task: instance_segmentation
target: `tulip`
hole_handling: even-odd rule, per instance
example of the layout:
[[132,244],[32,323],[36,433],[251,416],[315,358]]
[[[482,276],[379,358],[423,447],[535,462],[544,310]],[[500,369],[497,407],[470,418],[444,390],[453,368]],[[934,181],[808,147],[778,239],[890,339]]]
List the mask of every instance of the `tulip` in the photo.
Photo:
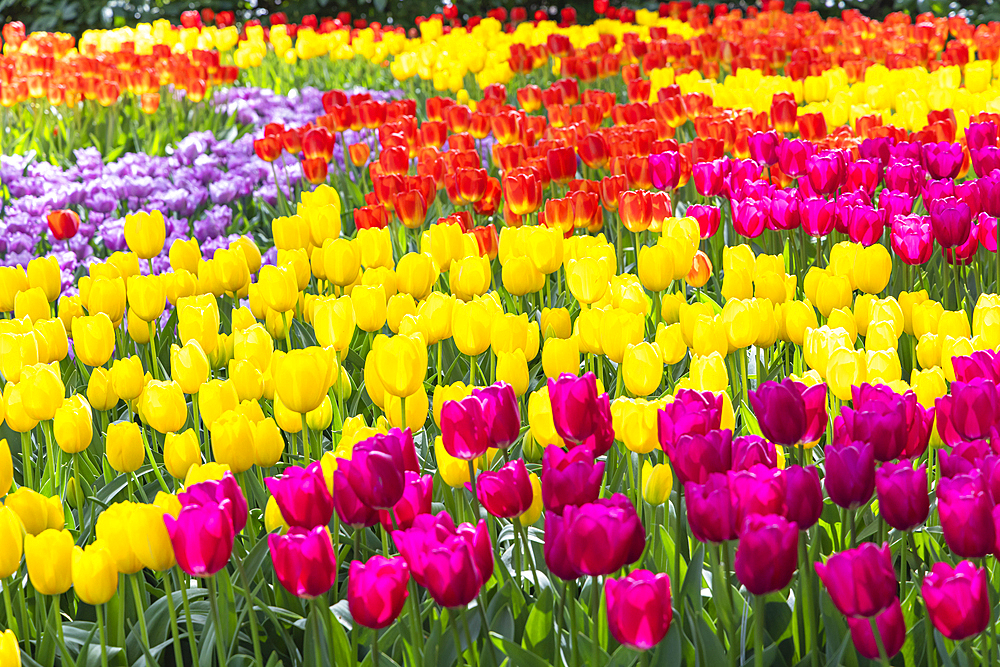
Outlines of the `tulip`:
[[53,427],[54,435],[57,443],[62,450],[69,454],[74,454],[84,451],[90,444],[93,437],[93,414],[90,406],[82,395],[76,394],[64,402],[62,406],[55,412]]
[[827,420],[826,405],[826,385],[816,385],[809,387],[789,379],[779,382],[765,382],[755,390],[749,390],[749,399],[759,423],[763,435],[772,442],[788,446],[797,445],[816,441],[825,429]]
[[732,453],[732,430],[712,430],[706,435],[688,434],[678,437],[675,442],[667,444],[664,450],[672,463],[678,479],[685,484],[690,481],[703,484],[711,473],[725,472],[731,469]]
[[708,475],[704,482],[687,482],[684,486],[688,524],[694,537],[700,541],[719,543],[737,538],[736,509],[730,487],[731,477],[720,473],[713,473]]
[[116,422],[109,425],[106,437],[105,453],[109,464],[114,470],[124,473],[135,472],[143,463],[145,459],[145,451],[139,426],[130,420],[123,422]]
[[5,506],[16,514],[24,528],[25,533],[36,536],[48,528],[62,530],[64,523],[63,507],[59,496],[46,497],[27,487],[21,487],[5,498]]
[[[224,500],[217,504],[192,505],[184,507],[176,518],[165,514],[163,518],[179,567],[191,576],[204,577],[213,575],[226,566],[231,555],[235,533],[233,527],[229,509],[230,501]],[[279,575],[279,581],[285,582]]]
[[147,385],[140,398],[139,412],[145,421],[156,431],[162,434],[179,431],[187,421],[187,404],[180,386],[175,382],[151,380]]
[[359,443],[354,446],[348,477],[351,486],[355,493],[365,504],[374,509],[390,509],[402,498],[405,480],[405,470],[410,467],[406,462],[407,452],[413,450],[413,442],[410,430],[401,431],[395,428],[384,435],[378,434]]
[[393,531],[393,539],[400,553],[406,562],[415,581],[426,588],[436,602],[444,607],[453,608],[468,605],[478,594],[480,589],[492,576],[494,565],[492,548],[485,521],[480,521],[476,526],[466,523],[456,527],[450,516],[443,512],[437,515],[420,515],[409,530]]
[[670,580],[667,574],[654,574],[646,570],[635,570],[620,579],[605,579],[604,588],[607,602],[608,628],[611,634],[618,642],[639,650],[649,650],[661,641],[669,630],[673,613],[672,606]]
[[387,339],[382,345],[373,347],[375,370],[385,389],[393,396],[403,397],[412,396],[423,382],[427,367],[427,349],[420,337],[416,336],[397,335]]
[[88,604],[96,606],[107,603],[116,593],[118,584],[118,572],[110,551],[112,546],[99,540],[83,549],[73,546],[71,562],[72,578],[74,590],[78,598]]
[[983,632],[986,628],[990,619],[989,585],[986,570],[975,566],[970,561],[963,561],[954,567],[944,562],[935,562],[921,586],[921,593],[927,608],[928,615],[935,628],[946,637],[954,641],[960,641]]
[[14,667],[21,667],[21,655],[18,640],[12,630],[7,629],[2,633],[0,633],[0,660],[5,666]]
[[805,468],[795,465],[785,469],[783,473],[786,497],[794,499],[794,502],[785,502],[785,517],[798,525],[800,530],[807,530],[818,521],[823,509],[823,497],[818,474],[814,465]]
[[769,468],[758,463],[748,470],[728,472],[732,501],[736,511],[736,526],[741,527],[748,516],[755,515],[784,514],[786,497],[785,482],[782,470]]
[[990,497],[984,490],[979,477],[963,475],[952,478],[945,478],[940,481],[937,488],[938,506],[942,528],[946,544],[957,555],[963,558],[975,558],[984,556],[995,549],[995,530]]
[[1000,396],[994,383],[984,379],[974,379],[969,382],[952,382],[949,394],[935,400],[935,409],[938,433],[947,445],[953,446],[962,440],[976,440],[989,437],[991,431],[1000,421]]
[[658,413],[658,429],[660,445],[665,451],[683,435],[705,435],[721,427],[722,413],[722,398],[710,392],[701,392],[688,389],[681,389],[677,393],[673,401],[665,405]]
[[268,544],[278,580],[286,590],[300,598],[311,599],[324,595],[336,582],[337,569],[333,544],[326,526],[317,526],[310,530],[293,526],[285,535],[268,534]]
[[281,477],[269,477],[265,480],[268,488],[276,500],[287,525],[310,530],[318,526],[327,526],[333,513],[333,499],[324,477],[321,464],[317,461],[304,468],[293,466],[286,467]]
[[25,412],[29,418],[39,421],[45,421],[53,419],[58,410],[63,405],[65,389],[61,377],[58,364],[50,365],[40,363],[23,369],[19,386],[22,404]]
[[873,632],[870,620],[866,618],[848,618],[847,621],[855,647],[860,654],[870,660],[878,660],[880,656],[878,645],[880,640],[887,657],[893,657],[899,652],[905,642],[907,631],[899,599],[897,597],[890,606],[875,617],[876,626],[879,633],[878,642]]
[[610,401],[607,393],[597,395],[596,378],[592,372],[579,377],[564,373],[557,379],[548,379],[548,387],[555,429],[564,440],[573,444],[586,446],[595,457],[607,452],[614,440],[614,435],[611,422]]
[[403,558],[387,558],[377,555],[370,558],[366,563],[356,560],[350,564],[347,598],[349,609],[354,620],[365,627],[377,630],[387,627],[393,623],[399,615],[408,596],[407,585],[410,577],[408,566]]
[[357,530],[375,525],[379,518],[379,511],[371,508],[361,501],[350,485],[349,476],[351,461],[346,459],[339,461],[333,476],[333,489],[334,507],[341,522]]
[[494,471],[484,471],[477,478],[477,495],[484,508],[493,516],[510,519],[523,513],[531,506],[533,496],[530,479],[523,460],[518,459]]
[[864,543],[858,547],[833,554],[825,563],[814,563],[815,570],[826,587],[834,604],[841,613],[849,617],[871,617],[877,615],[892,605],[897,596],[898,584],[893,570],[889,544],[880,547],[872,543]]
[[[622,494],[614,494],[611,498],[598,500],[579,506],[570,506],[565,508],[562,516],[563,528],[566,534],[566,555],[572,568],[584,574],[595,576],[608,575],[623,567],[636,561],[641,556],[645,543],[645,531],[631,502]],[[603,544],[606,548],[599,550],[593,549],[593,544]]]
[[129,545],[135,557],[144,567],[161,572],[168,570],[176,564],[172,545],[163,518],[171,513],[156,505],[137,504],[133,506],[129,521],[128,532]]
[[158,255],[164,250],[166,232],[164,217],[159,211],[155,210],[151,213],[143,212],[127,215],[125,222],[125,239],[130,249],[141,259],[149,260]]
[[783,589],[789,584],[797,567],[798,547],[798,526],[793,522],[788,522],[783,516],[754,514],[747,517],[739,533],[739,542],[734,561],[734,569],[737,577],[752,594],[763,595]]
[[25,530],[20,518],[12,507],[0,507],[0,578],[5,580],[16,572],[20,565],[23,553],[23,546]]
[[733,439],[732,446],[732,470],[737,471],[750,469],[753,465],[761,464],[769,468],[777,468],[777,452],[775,446],[761,437],[753,435],[749,436],[743,436]]
[[834,442],[826,448],[826,476],[824,480],[825,489],[834,503],[849,510],[853,510],[868,503],[875,488],[874,448],[870,443],[845,441],[841,443]]
[[927,493],[927,485],[926,464],[914,470],[909,463],[894,464],[885,462],[876,472],[876,484],[880,514],[891,527],[908,532],[925,521],[929,512],[929,497]]
[[320,348],[313,347],[308,349],[293,350],[284,356],[279,363],[275,386],[276,394],[283,404],[293,411],[302,414],[310,412],[321,405],[332,380],[337,380],[338,370],[335,365],[336,361],[328,357]]
[[404,530],[411,527],[415,518],[422,514],[430,514],[432,510],[433,479],[431,475],[420,475],[419,473],[407,470],[405,474],[405,485],[403,495],[399,501],[394,505],[391,511],[383,510],[378,511],[379,520],[383,526],[388,531],[399,529]]
[[545,448],[542,462],[541,491],[544,507],[550,512],[561,515],[566,507],[572,505],[581,505],[593,502],[598,498],[603,480],[605,468],[604,461],[595,461],[593,454],[583,447],[575,447],[566,452],[559,446],[550,446]]
[[216,479],[210,479],[194,484],[191,480],[187,480],[186,490],[177,496],[183,507],[206,505],[215,506],[224,500],[228,502],[225,508],[235,533],[241,532],[246,525],[248,514],[248,505],[241,488],[232,473],[226,470]]
[[450,455],[462,460],[471,461],[484,455],[490,446],[490,437],[483,401],[477,396],[470,395],[460,400],[444,402],[440,418],[442,439],[445,449]]
[[72,558],[74,543],[72,534],[64,530],[47,529],[36,536],[29,533],[25,538],[24,551],[30,581],[35,590],[42,595],[60,595],[68,590],[72,583]]

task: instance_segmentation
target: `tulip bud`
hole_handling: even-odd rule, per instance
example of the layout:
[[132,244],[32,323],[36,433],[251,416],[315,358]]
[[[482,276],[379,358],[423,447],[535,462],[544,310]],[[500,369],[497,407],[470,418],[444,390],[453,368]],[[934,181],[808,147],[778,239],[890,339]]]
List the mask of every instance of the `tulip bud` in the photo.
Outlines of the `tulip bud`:
[[71,533],[63,530],[47,529],[36,536],[29,533],[25,538],[24,551],[30,580],[35,590],[43,595],[60,595],[68,590],[72,584],[72,566],[73,538]]
[[105,450],[109,465],[119,473],[133,473],[141,467],[145,459],[145,451],[143,446],[139,427],[133,422],[116,422],[109,425],[106,437]]
[[109,601],[114,595],[117,590],[118,580],[118,572],[111,554],[110,545],[100,540],[87,546],[85,550],[74,546],[72,553],[72,577],[74,590],[78,598],[89,605],[100,605]]

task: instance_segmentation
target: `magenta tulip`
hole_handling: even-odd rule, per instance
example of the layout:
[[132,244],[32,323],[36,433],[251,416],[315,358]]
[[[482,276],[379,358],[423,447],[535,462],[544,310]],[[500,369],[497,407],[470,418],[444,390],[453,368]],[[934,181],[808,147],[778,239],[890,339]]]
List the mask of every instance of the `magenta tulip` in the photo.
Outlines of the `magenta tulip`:
[[607,608],[608,628],[612,636],[620,643],[638,650],[648,650],[660,642],[668,632],[673,616],[670,580],[667,574],[654,574],[646,570],[635,570],[620,579],[607,578],[604,584]]
[[729,429],[712,431],[705,435],[693,434],[680,436],[675,443],[666,445],[665,450],[681,483],[692,482],[703,483],[710,474],[726,472],[732,468],[732,433]]
[[386,434],[378,434],[354,445],[350,465],[347,471],[347,478],[354,492],[360,500],[373,509],[389,509],[399,501],[403,494],[406,468],[404,456],[405,442],[411,439],[409,429],[404,432],[394,428]]
[[430,514],[432,510],[433,484],[433,475],[422,475],[407,470],[405,474],[405,483],[403,495],[392,509],[392,514],[387,510],[379,510],[378,515],[382,526],[388,531],[399,529],[404,530],[410,528],[416,516],[423,514]]
[[839,611],[847,617],[869,617],[877,615],[889,607],[897,596],[898,588],[888,544],[884,544],[881,548],[872,543],[865,543],[856,548],[833,554],[825,563],[815,563],[814,567]]
[[490,386],[480,389],[474,389],[472,395],[480,400],[483,410],[483,416],[491,447],[505,449],[520,436],[521,418],[517,398],[511,385],[504,382],[498,382]]
[[885,185],[886,189],[905,192],[914,198],[921,194],[923,184],[926,180],[926,172],[918,161],[902,159],[894,161],[886,167],[885,176]]
[[801,224],[804,231],[811,236],[818,238],[830,234],[834,229],[836,214],[836,202],[817,197],[804,199],[800,204],[799,208]]
[[825,430],[827,421],[826,402],[827,389],[825,384],[820,384],[809,387],[803,384],[786,378],[780,383],[772,381],[762,383],[756,391],[749,391],[749,399],[764,436],[776,444],[791,446],[816,441]]
[[745,471],[732,471],[728,472],[732,504],[736,511],[736,526],[742,526],[746,518],[754,514],[768,515],[773,514],[784,514],[786,494],[786,486],[782,470],[769,468],[758,464]]
[[763,233],[770,216],[770,201],[747,199],[740,201],[731,199],[730,203],[734,228],[736,233],[747,238],[757,238]]
[[734,561],[734,571],[740,582],[754,595],[765,595],[787,587],[797,567],[798,545],[798,526],[793,522],[787,521],[783,516],[771,514],[767,515],[754,514],[747,517],[739,532],[739,542]]
[[954,567],[944,562],[935,562],[922,584],[921,590],[931,622],[942,635],[954,641],[959,641],[983,632],[987,627],[990,616],[990,608],[987,573],[983,568],[978,568],[968,561],[963,561]]
[[778,161],[781,172],[792,177],[798,177],[806,174],[806,160],[815,153],[815,145],[809,141],[798,139],[792,139],[781,142],[777,147]]
[[844,407],[834,421],[834,438],[839,441],[859,441],[872,444],[875,460],[883,462],[898,458],[906,448],[909,432],[907,421],[907,409],[902,396],[893,394],[885,400],[871,400],[854,409]]
[[667,403],[658,413],[658,437],[661,447],[665,450],[681,436],[691,434],[704,435],[721,427],[722,411],[722,398],[712,393],[680,388],[672,402]]
[[831,500],[840,507],[853,510],[868,503],[875,489],[874,447],[869,443],[845,441],[831,443],[826,449],[826,475],[824,479],[824,486]]
[[382,629],[392,624],[399,615],[408,596],[407,586],[410,577],[409,568],[402,557],[391,558],[375,555],[365,563],[355,560],[350,565],[347,596],[349,610],[354,621],[365,627],[372,629]]
[[285,522],[290,526],[311,529],[317,526],[327,526],[332,516],[334,508],[333,498],[327,486],[321,465],[318,461],[311,464],[306,469],[296,466],[290,466],[285,469],[280,477],[269,477],[265,481],[270,492],[274,496]]
[[216,503],[184,506],[176,519],[169,514],[165,514],[163,519],[179,566],[190,576],[204,577],[213,575],[226,566],[231,555],[235,536],[231,516],[230,500],[226,499]]
[[522,459],[517,459],[505,465],[496,471],[484,471],[477,477],[477,489],[478,499],[492,516],[510,519],[523,513],[532,505],[533,491],[525,464]]
[[[878,614],[875,618],[880,637],[887,656],[891,658],[899,652],[905,642],[907,630],[898,596],[887,609]],[[870,660],[877,661],[880,657],[877,641],[868,618],[854,618],[848,617],[847,621],[855,647],[860,654]]]
[[687,520],[693,536],[701,542],[721,543],[736,538],[738,527],[736,520],[737,510],[734,504],[734,498],[730,488],[731,478],[726,474],[714,473],[709,475],[704,483],[689,482],[684,485]]
[[963,148],[961,144],[946,142],[926,143],[922,145],[921,157],[924,166],[933,179],[954,179],[961,169],[963,158]]
[[931,201],[929,209],[931,224],[935,240],[944,248],[951,248],[965,243],[969,238],[972,228],[972,213],[968,204],[953,197],[945,197]]
[[352,461],[344,459],[338,462],[338,468],[334,473],[334,507],[342,523],[356,530],[373,526],[379,521],[379,511],[368,506],[357,496],[349,482],[349,471]]
[[567,534],[562,516],[552,512],[546,512],[545,518],[543,553],[546,565],[551,574],[566,581],[575,580],[584,574],[576,569],[567,557]]
[[751,158],[759,163],[765,163],[772,166],[778,163],[778,147],[782,140],[776,131],[771,130],[766,132],[757,132],[751,133],[748,137],[748,146]]
[[231,472],[226,471],[220,480],[209,480],[186,487],[185,491],[178,494],[178,499],[182,506],[215,505],[226,499],[230,502],[226,507],[235,534],[241,532],[246,525],[248,516],[248,504],[240,486]]
[[813,465],[805,468],[794,464],[783,471],[786,498],[793,498],[795,502],[786,502],[784,516],[798,525],[800,530],[806,530],[810,528],[818,521],[823,509],[823,496],[817,471]]
[[1000,393],[993,382],[983,379],[975,379],[967,383],[955,381],[950,385],[950,394],[936,399],[935,406],[938,432],[946,444],[953,446],[962,440],[976,440],[988,437],[997,425],[1000,414]]
[[475,396],[468,396],[458,401],[448,401],[444,403],[441,413],[441,431],[442,443],[449,454],[466,462],[483,456],[490,447],[490,438],[483,407],[483,402]]
[[717,232],[721,223],[721,210],[716,206],[695,204],[688,207],[685,213],[688,217],[694,218],[699,223],[700,236],[703,240],[710,238]]
[[769,468],[776,468],[778,462],[776,449],[774,445],[760,436],[750,435],[734,438],[732,442],[732,470],[748,470],[753,466],[759,464]]
[[[562,519],[566,537],[566,553],[571,566],[582,573],[592,576],[608,575],[623,567],[636,561],[642,554],[645,544],[645,530],[632,503],[622,494],[614,494],[611,498],[601,499],[578,507],[572,506],[565,508]],[[594,545],[602,545],[599,549]]]
[[557,446],[551,445],[544,450],[542,465],[541,486],[543,505],[548,512],[561,514],[567,505],[581,505],[592,502],[600,495],[605,469],[605,462],[595,460],[591,452],[585,447],[574,447],[567,452]]
[[897,216],[893,221],[890,236],[890,244],[893,251],[903,262],[909,265],[920,265],[928,262],[933,254],[934,244],[934,238],[929,217],[916,215]]
[[719,195],[722,191],[727,170],[728,164],[726,160],[715,160],[698,163],[692,166],[692,170],[691,177],[695,184],[695,188],[699,194],[705,197]]
[[981,473],[974,476],[966,475],[940,479],[937,489],[938,509],[945,542],[956,555],[963,558],[980,558],[995,551],[995,529],[992,514],[992,503],[984,488]]
[[880,516],[892,527],[902,531],[908,531],[925,522],[929,512],[929,496],[927,490],[926,464],[914,469],[910,463],[885,463],[876,472],[876,485]]
[[329,591],[337,581],[337,566],[330,534],[325,526],[317,526],[309,530],[293,526],[285,535],[273,534],[268,535],[268,543],[276,576],[284,588],[297,597],[308,599],[319,597]]
[[596,376],[592,372],[579,377],[566,373],[555,379],[549,378],[548,383],[549,395],[555,429],[562,438],[569,443],[586,446],[595,457],[605,454],[610,448],[614,440],[608,393],[597,395]]

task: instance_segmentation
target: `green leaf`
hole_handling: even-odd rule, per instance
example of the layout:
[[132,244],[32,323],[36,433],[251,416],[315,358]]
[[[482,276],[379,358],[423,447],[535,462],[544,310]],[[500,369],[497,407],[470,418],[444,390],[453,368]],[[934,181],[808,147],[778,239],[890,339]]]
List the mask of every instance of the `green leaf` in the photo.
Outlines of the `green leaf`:
[[546,588],[532,607],[525,624],[522,641],[523,648],[535,654],[555,662],[555,649],[553,632],[553,615],[554,597],[551,589]]
[[[511,665],[516,665],[519,667],[550,667],[552,663],[541,657],[524,649],[519,645],[502,637],[491,635],[496,643],[503,648],[505,654],[509,656]],[[582,642],[586,638],[581,635],[581,653],[583,649]],[[588,652],[583,655],[590,655]],[[588,648],[590,647],[588,638]]]

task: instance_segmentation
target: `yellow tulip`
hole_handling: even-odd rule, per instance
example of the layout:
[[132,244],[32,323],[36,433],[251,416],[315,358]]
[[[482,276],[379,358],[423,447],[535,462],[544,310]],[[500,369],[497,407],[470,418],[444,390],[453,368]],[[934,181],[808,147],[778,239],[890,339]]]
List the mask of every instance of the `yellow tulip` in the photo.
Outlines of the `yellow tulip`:
[[112,545],[99,540],[83,549],[73,546],[71,564],[73,588],[78,598],[85,603],[96,606],[107,603],[115,594],[118,584],[118,571],[111,553]]
[[68,590],[72,584],[72,556],[74,541],[72,534],[63,530],[47,529],[36,536],[29,533],[25,538],[24,549],[29,578],[34,589],[43,595],[60,595]]

